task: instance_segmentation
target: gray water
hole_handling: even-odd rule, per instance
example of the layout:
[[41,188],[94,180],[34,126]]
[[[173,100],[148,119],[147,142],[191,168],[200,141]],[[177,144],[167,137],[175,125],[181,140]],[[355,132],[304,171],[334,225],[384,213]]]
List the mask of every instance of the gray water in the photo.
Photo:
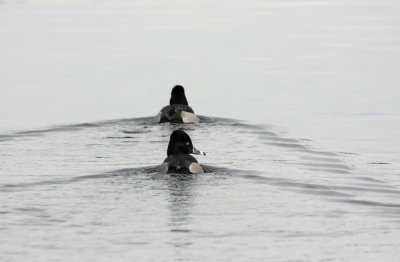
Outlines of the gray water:
[[[399,75],[400,65],[400,4],[396,1],[192,1],[90,1],[2,0],[0,4],[0,214],[0,261],[7,261],[285,261],[397,261],[400,254],[398,247],[400,235],[400,137]],[[155,168],[165,159],[169,136],[174,129],[183,129],[190,135],[195,146],[208,154],[196,157],[208,172],[200,175],[159,174]],[[184,125],[156,124],[153,117],[168,102],[170,90],[176,83],[185,86],[189,103],[202,120],[199,124]]]

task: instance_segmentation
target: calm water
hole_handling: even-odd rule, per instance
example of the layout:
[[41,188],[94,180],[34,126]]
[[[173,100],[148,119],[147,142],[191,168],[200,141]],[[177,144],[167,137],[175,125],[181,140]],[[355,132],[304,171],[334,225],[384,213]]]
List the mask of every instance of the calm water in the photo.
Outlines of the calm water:
[[[400,3],[396,1],[179,1],[93,1],[0,0],[0,217],[0,261],[207,261],[211,260],[226,261],[397,261],[400,254],[398,247],[400,236],[400,105],[400,63]],[[195,146],[209,154],[196,157],[210,172],[200,175],[187,176],[159,174],[153,170],[165,158],[169,135],[177,128],[183,128],[190,135]],[[171,87],[176,84],[184,84],[190,104],[203,120],[201,124],[185,125],[155,124],[152,117],[168,102]]]

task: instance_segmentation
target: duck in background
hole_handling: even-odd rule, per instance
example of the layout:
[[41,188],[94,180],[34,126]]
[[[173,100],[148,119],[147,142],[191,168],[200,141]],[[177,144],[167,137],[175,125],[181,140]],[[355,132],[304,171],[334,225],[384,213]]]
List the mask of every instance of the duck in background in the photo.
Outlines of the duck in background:
[[170,103],[168,106],[163,107],[157,116],[157,122],[161,123],[165,122],[178,123],[199,123],[200,119],[195,115],[193,110],[188,104],[185,94],[184,88],[180,84],[173,87],[171,94]]

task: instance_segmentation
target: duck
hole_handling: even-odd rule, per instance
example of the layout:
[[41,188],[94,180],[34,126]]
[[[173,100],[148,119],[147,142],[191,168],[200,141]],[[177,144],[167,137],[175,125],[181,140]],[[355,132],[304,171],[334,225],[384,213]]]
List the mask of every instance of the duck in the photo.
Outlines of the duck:
[[199,174],[204,173],[204,169],[198,162],[191,154],[200,155],[206,155],[206,153],[201,151],[197,149],[193,146],[192,141],[190,137],[185,131],[181,130],[175,130],[170,136],[167,152],[167,157],[160,166],[159,170],[163,173],[169,173],[192,174]]
[[158,114],[156,118],[158,123],[170,122],[173,123],[199,123],[200,121],[199,117],[196,116],[192,108],[188,104],[183,86],[179,85],[175,85],[172,90],[169,105],[162,108]]

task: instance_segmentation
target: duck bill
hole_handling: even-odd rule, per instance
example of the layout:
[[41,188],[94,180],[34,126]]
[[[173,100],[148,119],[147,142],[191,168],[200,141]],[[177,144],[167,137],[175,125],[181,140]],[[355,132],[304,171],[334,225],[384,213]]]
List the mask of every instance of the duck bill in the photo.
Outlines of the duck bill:
[[205,157],[206,153],[199,150],[194,147],[193,148],[193,154],[200,155],[204,155]]

